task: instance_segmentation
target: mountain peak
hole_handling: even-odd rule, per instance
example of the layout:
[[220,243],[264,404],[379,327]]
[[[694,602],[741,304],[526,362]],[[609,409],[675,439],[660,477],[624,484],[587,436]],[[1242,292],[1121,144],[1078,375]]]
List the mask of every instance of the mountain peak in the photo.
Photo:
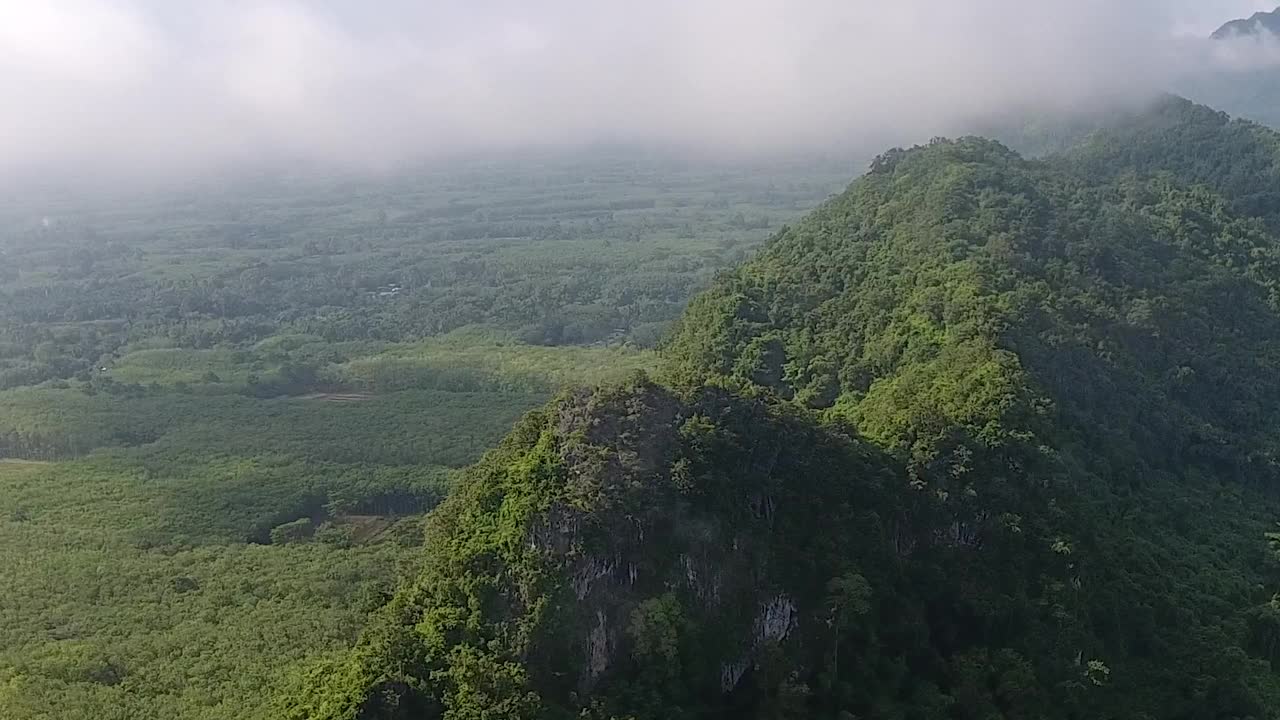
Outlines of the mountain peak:
[[1247,19],[1238,19],[1227,23],[1213,33],[1212,39],[1223,39],[1240,35],[1256,35],[1266,32],[1280,35],[1280,7],[1276,10],[1271,12],[1258,12]]

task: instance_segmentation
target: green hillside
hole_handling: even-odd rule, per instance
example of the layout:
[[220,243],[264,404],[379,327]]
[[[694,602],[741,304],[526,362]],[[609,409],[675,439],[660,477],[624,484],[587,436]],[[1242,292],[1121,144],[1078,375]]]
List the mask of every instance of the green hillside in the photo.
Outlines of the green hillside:
[[463,478],[429,523],[423,573],[380,610],[355,653],[299,677],[277,702],[279,715],[298,718],[1261,718],[1280,713],[1280,572],[1267,535],[1279,519],[1276,428],[1280,423],[1280,273],[1275,182],[1280,136],[1177,99],[1167,99],[1061,155],[1030,162],[994,142],[971,138],[885,153],[847,191],[772,239],[763,251],[694,301],[665,347],[661,377],[567,395],[534,415]]

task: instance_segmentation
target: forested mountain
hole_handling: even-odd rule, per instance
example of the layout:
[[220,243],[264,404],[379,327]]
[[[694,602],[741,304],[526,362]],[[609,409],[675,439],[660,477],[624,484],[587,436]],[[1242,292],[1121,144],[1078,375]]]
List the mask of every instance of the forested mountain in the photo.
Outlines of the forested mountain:
[[1251,35],[1263,32],[1280,33],[1280,9],[1270,12],[1258,12],[1249,18],[1234,20],[1226,23],[1213,34],[1213,39],[1223,39],[1238,35]]
[[858,180],[695,300],[665,347],[662,377],[569,394],[526,418],[505,442],[469,471],[428,523],[423,572],[378,611],[356,652],[299,678],[276,705],[284,718],[333,718],[1265,718],[1280,714],[1280,568],[1270,545],[1280,509],[1276,427],[1280,424],[1280,198],[1276,195],[1280,135],[1172,97],[1060,155],[1032,162],[992,141],[970,138],[887,152]]

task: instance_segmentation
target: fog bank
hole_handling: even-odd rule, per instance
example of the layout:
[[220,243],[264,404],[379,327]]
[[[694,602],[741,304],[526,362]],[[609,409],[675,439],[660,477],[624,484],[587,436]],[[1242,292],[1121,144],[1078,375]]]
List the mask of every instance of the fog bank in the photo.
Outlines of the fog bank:
[[898,142],[956,132],[976,117],[1029,109],[1073,108],[1151,95],[1204,68],[1254,69],[1280,64],[1275,37],[1211,43],[1203,38],[1225,21],[1270,8],[1266,3],[1226,0],[1074,0],[1070,2],[893,0],[655,0],[643,3],[614,0],[463,0],[359,2],[355,0],[222,0],[213,4],[163,0],[0,0],[0,176],[73,174],[106,178],[188,174],[273,160],[376,169],[443,153],[536,145],[614,142],[678,145],[730,152]]

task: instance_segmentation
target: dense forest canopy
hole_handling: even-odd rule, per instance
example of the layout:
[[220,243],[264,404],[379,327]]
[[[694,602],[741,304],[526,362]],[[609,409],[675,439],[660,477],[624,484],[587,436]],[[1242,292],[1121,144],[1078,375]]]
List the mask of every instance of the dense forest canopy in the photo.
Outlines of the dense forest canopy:
[[995,142],[970,137],[885,153],[847,191],[776,235],[755,259],[724,275],[694,301],[665,345],[658,377],[569,394],[526,418],[501,447],[468,471],[428,524],[422,572],[381,608],[354,654],[302,675],[276,706],[283,716],[299,718],[890,718],[1097,717],[1264,718],[1280,709],[1276,646],[1280,574],[1268,540],[1279,511],[1276,470],[1280,369],[1276,174],[1280,135],[1176,98],[1167,98],[1058,156],[1028,161]]

